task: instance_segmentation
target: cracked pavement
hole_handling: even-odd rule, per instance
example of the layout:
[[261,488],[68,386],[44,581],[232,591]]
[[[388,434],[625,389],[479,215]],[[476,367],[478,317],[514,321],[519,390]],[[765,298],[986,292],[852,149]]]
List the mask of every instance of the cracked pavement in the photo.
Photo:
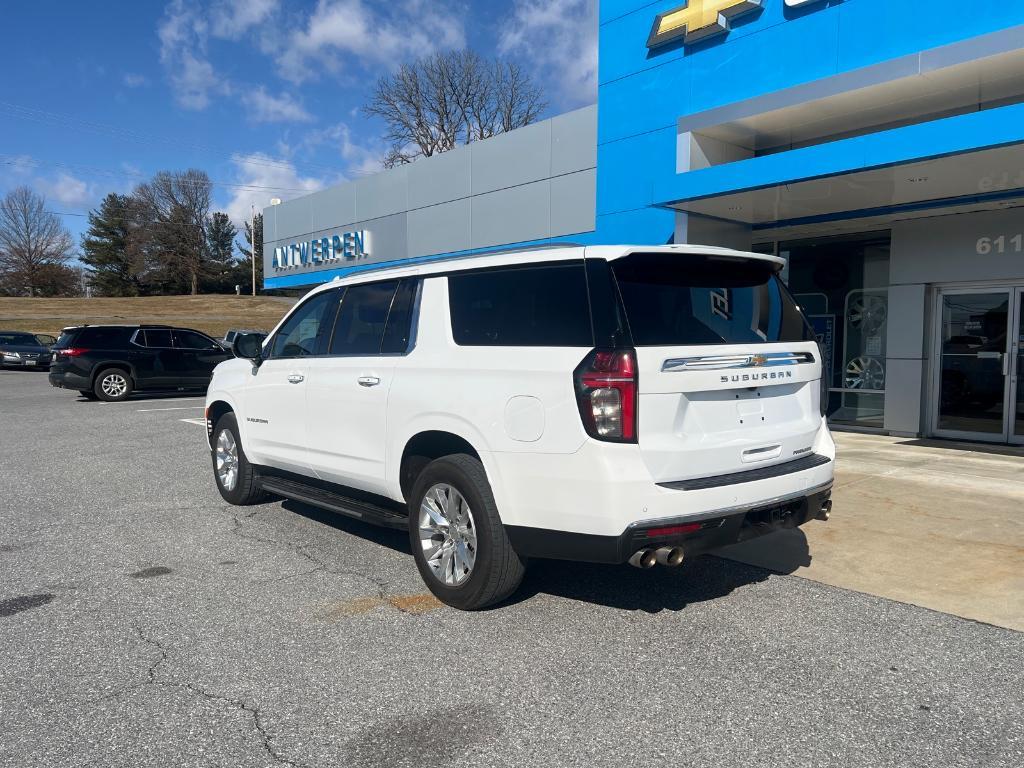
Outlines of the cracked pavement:
[[1024,634],[711,557],[656,571],[538,562],[511,603],[470,615],[440,606],[426,594],[402,536],[287,501],[237,509],[224,504],[214,488],[201,427],[180,420],[201,415],[201,399],[153,398],[112,405],[81,401],[75,393],[50,389],[43,374],[0,371],[0,451],[5,477],[0,504],[0,766],[347,766],[548,765],[615,766],[646,760],[712,766],[1018,766],[1024,763]]

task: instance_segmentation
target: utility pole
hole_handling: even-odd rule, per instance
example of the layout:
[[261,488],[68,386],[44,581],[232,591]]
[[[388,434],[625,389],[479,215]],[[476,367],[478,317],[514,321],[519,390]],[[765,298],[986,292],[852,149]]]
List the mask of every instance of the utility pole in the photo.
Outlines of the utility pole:
[[256,239],[257,237],[255,225],[255,205],[251,203],[251,241],[250,245],[251,257],[252,281],[252,296],[256,297]]

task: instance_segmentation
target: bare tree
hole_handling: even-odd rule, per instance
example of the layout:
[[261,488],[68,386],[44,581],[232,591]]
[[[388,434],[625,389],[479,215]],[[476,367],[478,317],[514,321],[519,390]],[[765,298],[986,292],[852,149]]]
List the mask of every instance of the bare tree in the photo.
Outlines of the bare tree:
[[212,184],[205,171],[190,169],[184,172],[158,172],[150,182],[138,186],[133,193],[149,222],[147,236],[147,248],[151,260],[156,261],[166,283],[174,284],[179,276],[185,276],[187,289],[193,296],[198,294],[200,280],[206,271],[208,261],[206,229],[211,205]]
[[73,239],[58,216],[45,210],[45,199],[24,185],[9,192],[0,202],[0,277],[9,292],[17,294],[24,292],[34,295],[40,292],[49,292],[54,283],[54,276],[67,270],[67,264],[72,258]]
[[487,61],[473,51],[462,50],[431,54],[401,66],[396,73],[379,78],[369,103],[362,109],[365,115],[382,118],[387,126],[386,136],[392,146],[383,160],[386,168],[408,163],[421,156],[432,156],[465,144],[524,126],[536,121],[546,105],[540,90],[517,63],[500,59]]

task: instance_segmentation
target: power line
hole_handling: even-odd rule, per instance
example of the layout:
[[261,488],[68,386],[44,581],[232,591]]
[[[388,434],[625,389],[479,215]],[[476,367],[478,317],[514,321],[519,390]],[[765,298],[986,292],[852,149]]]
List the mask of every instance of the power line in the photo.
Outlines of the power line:
[[[121,171],[89,165],[68,163],[59,161],[49,161],[12,155],[0,155],[0,164],[12,166],[33,166],[46,165],[74,170],[84,171],[92,174],[117,177],[148,180],[152,177],[140,172]],[[308,194],[316,190],[305,188],[292,188],[250,184],[240,184],[220,181],[210,180],[210,184],[214,186],[250,191],[267,191],[290,192],[301,194]],[[180,183],[188,184],[187,180]]]

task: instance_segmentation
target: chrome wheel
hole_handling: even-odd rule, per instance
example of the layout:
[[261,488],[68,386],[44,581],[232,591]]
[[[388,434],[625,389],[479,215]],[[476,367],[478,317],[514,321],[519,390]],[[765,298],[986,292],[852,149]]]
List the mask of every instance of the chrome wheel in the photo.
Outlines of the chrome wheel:
[[845,384],[848,389],[879,390],[884,388],[885,375],[883,367],[879,361],[869,357],[857,357],[848,363],[845,374]]
[[112,373],[104,376],[101,382],[101,388],[104,394],[112,398],[118,398],[122,397],[126,394],[128,385],[127,380],[121,373]]
[[237,443],[232,432],[227,429],[223,429],[218,436],[215,450],[216,454],[216,472],[218,480],[224,490],[230,492],[235,488],[238,478],[238,464],[239,464]]
[[460,492],[449,484],[440,483],[433,486],[427,491],[421,502],[419,516],[420,540],[425,559],[435,577],[446,586],[459,586],[471,575],[477,555],[477,540],[475,523],[469,504]]

